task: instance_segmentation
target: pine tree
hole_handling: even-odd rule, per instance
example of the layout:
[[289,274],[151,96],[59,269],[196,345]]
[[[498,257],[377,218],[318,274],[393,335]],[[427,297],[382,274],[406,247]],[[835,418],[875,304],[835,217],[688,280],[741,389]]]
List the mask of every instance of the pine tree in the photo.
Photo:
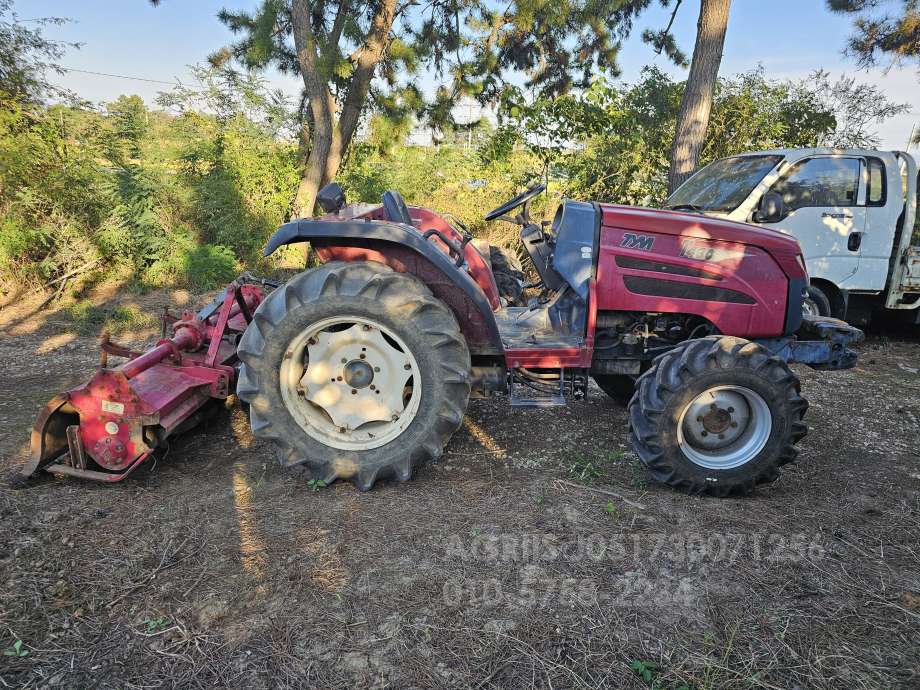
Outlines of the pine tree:
[[[303,172],[294,211],[303,217],[311,214],[317,190],[336,175],[363,115],[372,110],[399,119],[410,113],[436,128],[451,124],[451,110],[460,97],[473,97],[484,103],[498,101],[505,88],[509,73],[524,74],[527,85],[543,95],[554,95],[587,85],[597,71],[618,74],[616,60],[621,40],[629,35],[633,21],[652,0],[517,0],[500,8],[487,0],[402,0],[261,0],[255,12],[220,11],[219,18],[239,39],[210,58],[215,65],[233,60],[253,70],[272,66],[301,77],[303,84],[302,132]],[[414,83],[420,73],[433,74],[442,84],[428,100]]]
[[[920,63],[920,3],[916,0],[827,0],[828,8],[835,13],[854,16],[854,33],[848,41],[846,52],[855,57],[862,67],[869,67],[877,63],[882,55],[896,62],[907,60]],[[879,11],[883,8],[891,8],[892,4],[896,7],[890,11]]]

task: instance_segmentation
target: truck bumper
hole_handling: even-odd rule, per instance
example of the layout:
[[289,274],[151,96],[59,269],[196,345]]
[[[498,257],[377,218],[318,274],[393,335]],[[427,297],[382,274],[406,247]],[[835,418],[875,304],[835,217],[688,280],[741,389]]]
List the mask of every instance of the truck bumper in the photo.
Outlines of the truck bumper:
[[858,354],[851,347],[861,342],[865,336],[862,331],[840,320],[828,317],[812,316],[804,316],[802,322],[795,335],[768,339],[760,339],[756,341],[763,346],[774,355],[790,363],[802,363],[819,370],[839,370],[852,368],[856,363]]

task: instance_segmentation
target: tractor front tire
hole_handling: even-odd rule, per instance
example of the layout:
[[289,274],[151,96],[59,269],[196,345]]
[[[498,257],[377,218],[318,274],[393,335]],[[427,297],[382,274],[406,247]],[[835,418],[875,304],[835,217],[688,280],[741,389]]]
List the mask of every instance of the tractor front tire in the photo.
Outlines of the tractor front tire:
[[724,336],[710,336],[688,341],[658,357],[637,382],[637,390],[629,405],[630,429],[633,446],[641,461],[656,480],[689,493],[721,496],[752,493],[758,485],[776,481],[781,466],[794,460],[798,454],[795,445],[808,431],[802,419],[809,405],[800,395],[800,382],[784,361],[774,357],[760,345],[741,338]]
[[236,393],[249,404],[251,428],[256,436],[275,441],[281,465],[321,486],[342,478],[350,481],[363,491],[369,490],[377,479],[390,478],[406,482],[421,463],[441,456],[445,444],[462,422],[470,392],[470,354],[453,313],[417,278],[374,262],[334,262],[303,272],[263,300],[237,347],[242,362]]

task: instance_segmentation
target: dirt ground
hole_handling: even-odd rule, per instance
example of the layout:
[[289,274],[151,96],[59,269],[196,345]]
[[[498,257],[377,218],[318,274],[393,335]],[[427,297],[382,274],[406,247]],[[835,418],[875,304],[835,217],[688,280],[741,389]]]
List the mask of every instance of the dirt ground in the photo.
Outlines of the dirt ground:
[[[203,427],[174,441],[168,452],[121,484],[110,486],[50,477],[19,490],[0,483],[0,683],[3,687],[136,688],[180,687],[609,688],[862,688],[920,687],[920,334],[870,335],[854,371],[822,374],[800,367],[811,432],[801,444],[801,459],[775,484],[748,498],[723,500],[684,496],[649,482],[628,446],[625,410],[593,387],[589,401],[546,410],[512,410],[506,403],[474,401],[444,457],[403,485],[384,483],[365,495],[344,483],[316,491],[286,476],[274,464],[271,448],[251,436],[241,407],[232,405]],[[47,398],[88,378],[99,357],[94,338],[76,335],[54,310],[29,314],[40,299],[0,310],[0,472],[8,474],[23,457],[33,419]],[[99,297],[107,304],[130,302],[150,310],[186,295],[152,294],[139,299],[110,292]],[[124,335],[122,341],[150,338],[150,332]]]

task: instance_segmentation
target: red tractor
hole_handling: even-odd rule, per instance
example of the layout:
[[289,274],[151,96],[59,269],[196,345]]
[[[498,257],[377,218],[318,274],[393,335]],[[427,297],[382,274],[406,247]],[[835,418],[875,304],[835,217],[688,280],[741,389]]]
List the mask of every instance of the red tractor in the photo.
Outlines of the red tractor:
[[[321,190],[317,200],[326,215],[287,223],[270,238],[265,254],[292,243],[309,242],[324,265],[303,272],[265,296],[262,286],[234,283],[206,314],[187,314],[173,325],[174,338],[161,342],[157,356],[108,350],[129,356],[129,374],[149,379],[139,392],[132,376],[115,376],[123,390],[73,391],[49,406],[33,432],[33,460],[26,473],[41,468],[95,478],[113,468],[99,459],[116,441],[123,451],[116,474],[120,480],[209,398],[224,397],[234,384],[238,396],[249,404],[253,433],[276,442],[282,465],[324,483],[346,478],[365,491],[383,477],[405,482],[422,462],[438,457],[462,421],[470,397],[506,394],[514,406],[551,406],[586,397],[589,376],[609,395],[628,403],[632,446],[656,480],[689,492],[746,493],[777,478],[780,466],[796,458],[795,445],[807,432],[803,417],[808,406],[788,362],[801,362],[822,370],[853,367],[861,331],[835,319],[803,316],[802,307],[808,279],[798,243],[786,236],[747,225],[674,212],[565,200],[549,225],[530,220],[529,202],[546,188],[537,184],[485,216],[517,224],[535,277],[529,303],[522,304],[522,276],[498,253],[476,243],[461,222],[424,208],[408,207],[398,192],[385,192],[381,204],[346,204],[342,189],[334,183]],[[154,382],[184,367],[198,378],[181,397],[174,382],[166,404]],[[206,376],[208,366],[218,366],[223,377]],[[123,410],[128,403],[139,410],[134,418]]]

